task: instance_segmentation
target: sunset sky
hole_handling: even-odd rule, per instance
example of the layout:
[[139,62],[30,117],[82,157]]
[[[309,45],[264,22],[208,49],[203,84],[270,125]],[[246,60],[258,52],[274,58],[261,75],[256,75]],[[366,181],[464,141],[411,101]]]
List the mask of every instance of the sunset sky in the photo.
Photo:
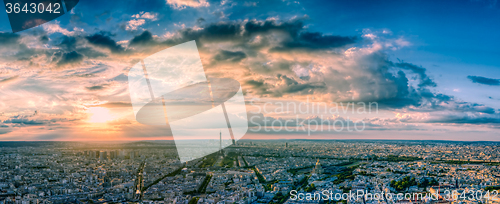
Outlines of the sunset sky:
[[[493,0],[478,0],[439,2],[431,1],[322,1],[264,0],[260,1],[158,0],[133,0],[111,1],[81,0],[71,12],[40,26],[13,34],[5,11],[0,13],[0,140],[156,140],[171,139],[166,126],[152,126],[140,124],[135,120],[131,104],[127,76],[129,69],[141,59],[166,48],[195,39],[207,77],[233,78],[241,83],[250,116],[267,117],[270,122],[289,118],[309,121],[321,118],[364,121],[366,128],[363,132],[334,132],[318,131],[311,134],[301,131],[292,132],[280,131],[249,130],[244,139],[420,139],[443,140],[500,140],[500,43],[498,39],[500,16],[500,4]],[[303,113],[275,111],[280,103],[302,103],[378,103],[378,112],[363,114],[349,112],[333,114],[320,111]],[[267,103],[267,111],[256,111]],[[270,124],[259,122],[263,127]]]

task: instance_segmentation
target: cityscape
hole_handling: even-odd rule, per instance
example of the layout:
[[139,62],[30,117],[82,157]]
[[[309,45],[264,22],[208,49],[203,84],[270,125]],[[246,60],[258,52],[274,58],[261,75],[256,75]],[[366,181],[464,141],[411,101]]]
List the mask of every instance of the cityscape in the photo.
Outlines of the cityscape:
[[[180,164],[173,141],[103,142],[1,142],[0,155],[1,159],[0,198],[2,203],[190,203],[395,203],[500,203],[496,195],[478,197],[471,199],[448,199],[445,194],[454,191],[468,196],[477,192],[496,192],[500,186],[500,150],[498,142],[419,141],[368,140],[240,140],[234,144],[210,155]],[[322,192],[344,193],[359,190],[369,193],[435,193],[438,199],[432,199],[428,196],[413,200],[401,199],[367,200],[362,197],[343,199],[313,199],[304,195],[318,195]]]
[[414,0],[122,0],[3,0],[5,10],[0,11],[0,204],[361,204],[500,204],[500,62],[499,58],[500,4],[499,0],[460,0],[448,1]]

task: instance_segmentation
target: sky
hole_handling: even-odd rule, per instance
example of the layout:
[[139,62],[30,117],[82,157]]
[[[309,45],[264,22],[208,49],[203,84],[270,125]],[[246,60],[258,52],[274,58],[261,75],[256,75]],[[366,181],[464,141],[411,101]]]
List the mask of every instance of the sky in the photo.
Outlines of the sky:
[[[145,125],[137,122],[131,103],[128,81],[128,73],[131,67],[142,59],[164,49],[195,40],[204,70],[208,77],[230,78],[240,82],[246,103],[250,128],[244,138],[249,139],[378,139],[481,140],[500,141],[500,80],[499,41],[500,4],[495,0],[475,0],[446,2],[424,1],[294,1],[290,0],[240,1],[183,0],[105,1],[81,0],[72,11],[48,23],[13,34],[6,12],[0,12],[0,140],[159,140],[172,138],[169,127]],[[362,131],[332,131],[322,127],[337,120],[347,125],[364,124]],[[293,104],[319,108],[305,111],[283,108],[283,104]],[[288,121],[296,130],[288,131],[278,125]],[[371,103],[377,105],[373,111],[357,111]]]

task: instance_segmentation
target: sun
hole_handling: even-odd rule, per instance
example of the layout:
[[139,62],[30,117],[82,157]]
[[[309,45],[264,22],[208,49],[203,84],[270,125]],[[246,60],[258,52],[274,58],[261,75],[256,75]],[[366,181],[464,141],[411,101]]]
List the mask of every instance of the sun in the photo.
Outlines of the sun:
[[92,123],[104,123],[110,121],[114,119],[114,116],[110,114],[110,113],[109,109],[101,107],[91,107],[87,109],[90,115],[90,117],[88,121]]

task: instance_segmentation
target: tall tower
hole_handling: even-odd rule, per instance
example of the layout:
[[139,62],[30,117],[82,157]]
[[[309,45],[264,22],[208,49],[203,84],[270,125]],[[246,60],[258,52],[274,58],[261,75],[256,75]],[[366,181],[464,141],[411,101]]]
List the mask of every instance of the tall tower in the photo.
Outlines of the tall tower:
[[220,153],[222,156],[222,144],[221,131],[220,134]]
[[318,159],[314,169],[313,169],[312,173],[317,174],[323,174],[324,172],[324,171],[319,161],[319,159]]

